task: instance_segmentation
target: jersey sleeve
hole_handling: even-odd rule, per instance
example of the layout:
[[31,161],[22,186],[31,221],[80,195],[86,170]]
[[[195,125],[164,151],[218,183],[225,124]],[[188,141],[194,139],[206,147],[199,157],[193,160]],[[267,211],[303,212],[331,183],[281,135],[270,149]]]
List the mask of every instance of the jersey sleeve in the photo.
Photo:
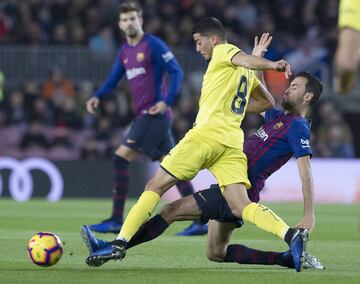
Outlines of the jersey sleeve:
[[125,69],[122,64],[120,59],[121,49],[118,54],[112,67],[111,71],[106,80],[103,84],[98,90],[94,95],[100,99],[106,97],[117,85],[125,73]]
[[265,113],[265,118],[264,116],[265,122],[267,122],[275,118],[283,113],[284,112],[278,109],[273,108],[268,110]]
[[170,76],[169,81],[168,92],[165,99],[165,103],[170,106],[172,105],[177,94],[180,88],[184,75],[183,71],[181,67],[177,61],[175,57],[166,44],[160,39],[156,37],[151,37],[150,42],[153,54],[157,62],[163,66]]
[[312,156],[312,150],[310,144],[310,130],[309,126],[305,121],[301,120],[294,120],[292,123],[288,132],[288,140],[291,147],[296,158],[299,158],[303,156],[308,155]]
[[228,65],[233,65],[231,61],[234,56],[239,52],[241,52],[241,49],[240,49],[234,45],[230,44],[220,44],[222,45],[217,45],[215,49],[214,47],[212,59],[219,63],[230,64]]
[[257,77],[255,74],[256,73],[252,70],[249,70],[251,74],[251,78],[252,82],[251,92],[258,86],[259,86],[261,82]]

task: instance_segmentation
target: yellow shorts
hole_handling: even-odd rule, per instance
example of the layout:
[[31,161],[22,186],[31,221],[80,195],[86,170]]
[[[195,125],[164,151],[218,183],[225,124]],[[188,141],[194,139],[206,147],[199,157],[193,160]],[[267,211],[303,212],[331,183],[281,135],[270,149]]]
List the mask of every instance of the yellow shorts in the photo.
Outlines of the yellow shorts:
[[243,183],[249,189],[251,185],[247,175],[247,157],[241,149],[230,148],[208,138],[199,130],[193,127],[185,136],[170,152],[163,160],[161,163],[161,167],[179,180],[190,180],[195,177],[200,170],[207,169],[214,175],[222,190],[224,186],[239,183]]
[[340,2],[339,11],[338,24],[339,28],[347,27],[353,29],[354,29],[360,32],[360,1],[358,0],[341,0]]

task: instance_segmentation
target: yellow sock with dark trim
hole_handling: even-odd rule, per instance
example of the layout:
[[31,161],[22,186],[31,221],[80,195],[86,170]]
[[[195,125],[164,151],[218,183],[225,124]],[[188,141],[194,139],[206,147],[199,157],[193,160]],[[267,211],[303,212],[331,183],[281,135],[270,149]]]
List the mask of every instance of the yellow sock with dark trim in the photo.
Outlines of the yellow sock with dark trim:
[[156,206],[160,199],[160,195],[152,191],[144,191],[137,202],[131,209],[124,222],[120,232],[117,239],[124,239],[128,241],[133,237],[143,223],[150,217],[152,212]]
[[255,225],[259,228],[273,234],[278,236],[284,240],[285,235],[289,228],[289,226],[279,217],[271,210],[265,206],[261,204],[257,203],[251,203],[243,209],[242,216],[243,219]]

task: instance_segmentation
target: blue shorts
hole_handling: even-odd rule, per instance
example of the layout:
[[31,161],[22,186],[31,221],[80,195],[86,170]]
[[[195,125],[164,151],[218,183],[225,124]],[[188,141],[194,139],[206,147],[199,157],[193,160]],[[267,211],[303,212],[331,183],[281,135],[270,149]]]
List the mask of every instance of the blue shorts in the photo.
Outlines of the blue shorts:
[[236,224],[239,229],[243,224],[243,220],[238,218],[232,214],[231,210],[221,192],[219,185],[211,185],[209,189],[205,189],[205,190],[194,193],[193,195],[201,212],[200,222],[204,224],[211,220],[215,220],[219,222],[231,222]]
[[152,115],[147,114],[142,116],[136,117],[132,124],[131,128],[128,134],[125,136],[123,144],[130,148],[142,153],[143,153],[153,160],[159,160],[163,156],[167,154],[175,145],[174,139],[171,130],[172,121],[166,114]]

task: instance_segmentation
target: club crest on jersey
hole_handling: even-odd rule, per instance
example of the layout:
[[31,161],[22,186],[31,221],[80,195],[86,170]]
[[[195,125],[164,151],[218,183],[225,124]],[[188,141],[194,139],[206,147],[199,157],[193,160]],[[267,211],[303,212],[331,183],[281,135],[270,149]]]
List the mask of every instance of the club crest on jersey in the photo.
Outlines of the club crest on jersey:
[[126,65],[128,62],[128,58],[126,58],[123,60],[123,64]]
[[142,62],[143,61],[145,56],[143,52],[139,52],[138,54],[137,52],[136,58],[138,62]]
[[273,125],[273,129],[277,129],[281,128],[284,124],[283,122],[279,122]]

